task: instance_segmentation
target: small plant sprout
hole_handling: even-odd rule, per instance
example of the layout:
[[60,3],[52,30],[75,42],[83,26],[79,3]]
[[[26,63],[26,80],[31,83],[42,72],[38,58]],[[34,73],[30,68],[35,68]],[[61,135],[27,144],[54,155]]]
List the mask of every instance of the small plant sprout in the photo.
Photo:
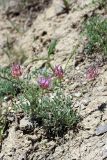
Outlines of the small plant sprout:
[[87,80],[94,80],[98,75],[98,67],[94,65],[90,66],[87,70],[86,75]]
[[48,78],[44,77],[40,77],[38,81],[39,86],[43,89],[49,89],[50,88],[51,80],[48,76]]
[[12,66],[11,71],[12,76],[16,78],[19,78],[22,74],[22,69],[20,65],[19,64],[15,64],[15,62]]
[[56,65],[54,69],[54,73],[55,75],[58,79],[62,79],[64,75],[64,72],[61,66],[62,65]]
[[53,39],[55,40],[52,40],[48,49],[48,58],[50,58],[50,56],[55,54],[55,50],[57,43],[57,39]]

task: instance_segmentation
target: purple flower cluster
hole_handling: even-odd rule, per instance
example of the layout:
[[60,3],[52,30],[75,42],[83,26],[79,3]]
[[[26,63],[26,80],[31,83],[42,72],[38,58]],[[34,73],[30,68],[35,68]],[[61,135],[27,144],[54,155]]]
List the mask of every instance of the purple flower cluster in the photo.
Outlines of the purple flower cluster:
[[[94,65],[92,65],[87,69],[86,74],[86,79],[89,80],[93,80],[97,77],[99,73],[98,72],[98,67]],[[43,76],[41,77],[40,77],[38,81],[38,85],[43,89],[49,89],[52,83],[50,82],[52,82],[52,78]],[[13,63],[12,67],[11,68],[11,73],[13,77],[18,78],[22,75],[22,69],[20,65],[18,64]],[[54,76],[58,79],[63,79],[64,75],[64,71],[61,65],[57,65],[52,69],[53,71]]]
[[60,65],[56,65],[58,66],[55,66],[54,71],[54,73],[57,78],[62,79],[64,74],[64,72],[61,66]]
[[41,77],[40,77],[38,81],[39,86],[43,89],[48,89],[50,86],[51,82],[51,78]]
[[[40,77],[38,81],[39,86],[43,89],[49,89],[51,85],[51,78],[50,77],[46,78],[48,77]],[[64,75],[64,72],[61,66],[59,65],[55,66],[55,68],[53,70],[54,75],[59,79],[62,79]]]
[[99,73],[98,72],[98,67],[97,67],[94,65],[90,66],[87,70],[86,75],[87,80],[93,80],[97,77]]
[[[43,89],[49,89],[51,84],[51,78],[49,77],[43,77],[43,76],[39,78],[38,82],[39,86]],[[13,77],[18,78],[22,75],[22,69],[20,65],[15,63],[14,62],[11,68],[11,73]],[[64,72],[61,66],[60,65],[56,65],[54,69],[53,68],[53,72],[54,76],[58,78],[58,79],[62,79],[64,75]]]
[[22,74],[22,69],[20,65],[18,64],[13,64],[11,69],[11,73],[13,77],[17,78],[21,76]]

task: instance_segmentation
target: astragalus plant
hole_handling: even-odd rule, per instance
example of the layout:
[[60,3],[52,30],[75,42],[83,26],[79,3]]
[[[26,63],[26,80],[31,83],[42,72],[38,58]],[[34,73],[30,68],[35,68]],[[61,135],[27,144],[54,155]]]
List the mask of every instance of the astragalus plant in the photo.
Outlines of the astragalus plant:
[[[45,69],[41,70],[36,70],[36,72],[31,71],[30,74],[30,79],[28,74],[26,77],[28,78],[24,78],[23,74],[24,70],[20,64],[16,63],[12,64],[12,65],[9,71],[9,72],[2,73],[4,72],[2,71],[6,69],[1,70],[0,75],[0,79],[1,93],[2,91],[1,97],[10,96],[13,105],[12,110],[14,110],[14,112],[19,112],[21,109],[25,115],[30,117],[37,122],[37,124],[43,127],[45,131],[46,134],[52,136],[60,135],[60,136],[64,134],[64,132],[75,127],[76,126],[78,121],[79,121],[79,117],[75,110],[74,110],[71,97],[68,94],[67,97],[64,93],[64,87],[62,82],[63,82],[65,76],[65,72],[61,65],[58,64],[54,66],[52,65],[50,60],[53,55],[55,50],[56,42],[54,41],[49,48],[48,53],[46,65]],[[31,82],[32,76],[36,78],[34,84],[32,81]]]

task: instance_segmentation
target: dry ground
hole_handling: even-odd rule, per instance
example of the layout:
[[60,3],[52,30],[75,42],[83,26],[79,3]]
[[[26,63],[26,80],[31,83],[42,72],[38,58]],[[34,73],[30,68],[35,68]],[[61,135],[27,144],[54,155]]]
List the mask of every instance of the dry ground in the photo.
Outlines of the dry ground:
[[[49,141],[44,137],[42,129],[36,128],[34,132],[30,134],[23,134],[23,132],[15,129],[15,123],[13,122],[8,130],[9,133],[7,138],[5,138],[3,142],[0,156],[1,156],[0,160],[68,160],[101,160],[106,159],[107,155],[107,133],[100,135],[96,135],[96,128],[101,125],[105,125],[107,122],[107,77],[107,65],[103,63],[102,58],[99,54],[93,58],[89,58],[82,55],[83,52],[85,43],[86,43],[84,39],[82,40],[80,33],[82,30],[82,26],[87,17],[91,17],[94,13],[98,13],[106,16],[104,9],[98,9],[97,5],[92,4],[91,0],[74,0],[70,1],[70,10],[67,14],[63,8],[62,0],[56,1],[58,0],[48,1],[37,1],[33,6],[29,6],[25,7],[23,11],[16,2],[9,4],[6,3],[6,7],[5,11],[1,7],[0,22],[0,66],[7,66],[15,60],[23,62],[24,66],[32,57],[45,55],[47,52],[47,48],[52,38],[58,38],[58,44],[57,44],[55,57],[53,63],[65,65],[75,46],[77,47],[76,53],[70,61],[68,67],[66,71],[65,84],[66,88],[65,92],[73,95],[73,102],[75,107],[83,118],[83,119],[80,125],[81,127],[75,135],[71,131],[65,135],[63,139],[61,139],[54,141]],[[99,75],[95,81],[91,82],[87,82],[85,76],[86,69],[89,65],[95,63],[99,66]],[[32,64],[32,66],[41,67],[43,62],[37,62],[36,64]],[[104,111],[102,111],[98,108],[102,105],[104,107]],[[80,58],[81,60],[76,67],[74,65]],[[9,50],[10,58],[6,55],[8,48]],[[11,47],[9,48],[7,41]]]

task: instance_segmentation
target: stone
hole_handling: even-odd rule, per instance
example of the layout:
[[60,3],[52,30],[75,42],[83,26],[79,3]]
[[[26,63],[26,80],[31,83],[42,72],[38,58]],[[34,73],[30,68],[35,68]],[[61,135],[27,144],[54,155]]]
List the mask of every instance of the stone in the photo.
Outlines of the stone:
[[48,20],[49,19],[56,16],[56,15],[60,15],[60,14],[64,13],[64,4],[62,0],[56,1],[58,0],[54,0],[53,3],[53,5],[49,8],[48,9],[46,12],[46,16]]
[[83,99],[81,102],[84,106],[88,106],[88,105],[90,101],[90,99],[88,97],[87,99]]
[[107,123],[106,125],[100,126],[96,129],[96,134],[97,136],[102,134],[106,132],[107,132]]
[[62,0],[60,0],[55,2],[54,3],[55,11],[56,15],[59,15],[63,13],[64,12],[64,8],[65,8],[64,4]]
[[53,6],[49,8],[46,12],[46,18],[49,19],[53,18],[55,15],[55,11]]
[[32,122],[30,121],[28,117],[23,117],[25,118],[21,119],[19,127],[20,127],[20,130],[25,131],[29,131],[34,129]]
[[9,115],[8,114],[7,119],[9,122],[13,122],[15,120],[15,116],[11,115]]
[[80,92],[78,92],[73,95],[76,97],[81,97],[82,95],[82,93]]

